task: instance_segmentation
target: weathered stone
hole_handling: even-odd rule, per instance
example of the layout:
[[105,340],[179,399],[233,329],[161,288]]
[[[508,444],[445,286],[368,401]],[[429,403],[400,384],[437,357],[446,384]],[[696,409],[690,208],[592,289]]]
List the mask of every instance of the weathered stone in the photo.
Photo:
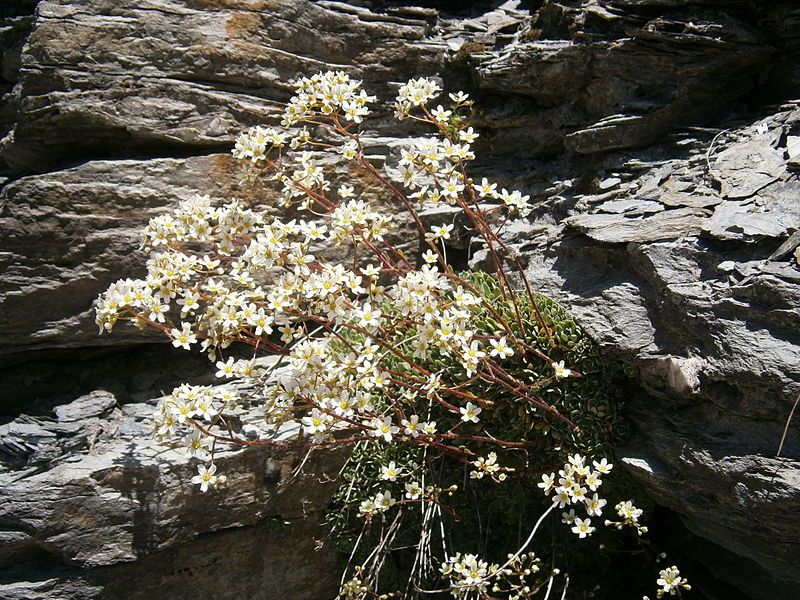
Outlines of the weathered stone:
[[574,216],[565,221],[566,226],[577,230],[598,241],[615,243],[655,241],[697,235],[700,231],[702,220],[701,216],[695,209],[675,209],[661,212],[639,219],[623,214],[608,214],[594,213]]
[[715,159],[712,174],[721,181],[722,189],[722,196],[728,198],[748,198],[764,187],[777,180],[782,174],[786,167],[782,154],[768,145],[765,140],[756,138],[748,141],[733,145],[718,154]]
[[446,45],[432,39],[426,13],[404,16],[377,13],[338,2],[279,1],[221,2],[162,0],[147,3],[61,0],[47,1],[38,4],[36,22],[22,57],[19,83],[15,91],[19,104],[18,123],[5,142],[4,155],[8,163],[21,170],[43,171],[73,157],[124,156],[157,148],[194,152],[229,147],[242,127],[275,121],[292,91],[290,81],[299,75],[330,69],[345,69],[386,98],[391,92],[389,82],[440,71]]
[[[800,521],[791,507],[800,499],[800,437],[791,423],[780,460],[775,457],[793,402],[800,393],[800,347],[795,333],[800,326],[800,267],[792,259],[800,220],[796,184],[783,163],[771,162],[767,180],[747,168],[753,157],[742,148],[761,147],[758,128],[741,123],[713,141],[715,150],[714,172],[735,174],[744,192],[703,188],[703,205],[714,206],[714,215],[692,208],[667,210],[641,219],[593,212],[604,206],[583,195],[573,205],[576,213],[560,222],[562,235],[524,245],[529,277],[538,289],[562,302],[597,341],[612,354],[638,368],[639,380],[650,396],[632,399],[629,406],[637,431],[630,445],[619,453],[631,472],[665,505],[678,512],[692,531],[715,544],[715,552],[695,554],[698,560],[725,574],[728,581],[753,598],[787,597],[800,577],[796,558]],[[689,160],[633,174],[631,198],[622,194],[608,204],[624,207],[649,185],[654,201],[674,183],[671,174],[680,171],[685,182],[701,182],[707,173],[706,160]],[[624,174],[625,167],[609,158],[604,166]],[[774,122],[785,122],[793,107],[773,115]],[[715,135],[704,138],[707,149]],[[569,191],[560,193],[569,203]],[[782,156],[779,146],[772,156]]]
[[[17,576],[0,580],[0,595],[4,598],[101,598],[142,599],[165,593],[188,598],[203,593],[219,598],[238,598],[248,595],[291,598],[332,597],[337,589],[339,574],[336,555],[331,549],[315,550],[315,540],[325,534],[318,523],[331,488],[315,478],[333,480],[341,459],[331,451],[314,456],[297,478],[291,472],[303,458],[301,454],[253,447],[221,451],[215,460],[228,479],[228,486],[203,494],[189,481],[197,471],[180,449],[169,449],[148,439],[146,420],[154,406],[130,403],[104,418],[85,418],[70,432],[57,423],[22,417],[4,428],[3,440],[22,439],[34,452],[57,445],[60,449],[47,460],[22,465],[7,453],[7,445],[0,446],[0,567]],[[62,421],[79,411],[105,414],[113,397],[100,393],[55,410]],[[98,430],[90,443],[69,443],[94,426]],[[282,437],[295,437],[298,428],[289,426]]]

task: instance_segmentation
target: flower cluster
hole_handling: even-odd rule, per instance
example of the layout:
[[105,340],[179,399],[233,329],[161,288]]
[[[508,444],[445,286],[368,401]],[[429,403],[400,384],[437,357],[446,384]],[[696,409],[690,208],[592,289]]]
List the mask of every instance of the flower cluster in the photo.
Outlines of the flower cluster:
[[373,498],[362,501],[359,510],[363,515],[368,517],[380,512],[385,512],[397,502],[392,496],[389,490],[376,494]]
[[502,593],[509,600],[527,600],[534,597],[538,591],[538,586],[532,585],[531,578],[536,576],[541,570],[541,560],[532,552],[516,555],[509,555],[507,564],[498,572],[497,579],[491,589],[494,594]]
[[247,159],[255,163],[266,160],[268,153],[274,148],[281,148],[285,146],[287,141],[287,134],[274,128],[268,127],[257,126],[250,129],[246,132],[238,136],[233,151],[233,155],[238,159]]
[[554,494],[552,503],[559,508],[575,505],[584,507],[588,518],[578,518],[574,508],[570,508],[568,512],[562,513],[562,522],[571,526],[572,531],[581,538],[589,537],[596,529],[592,526],[590,516],[601,516],[607,501],[599,497],[597,490],[602,484],[602,476],[610,472],[613,467],[605,458],[598,462],[593,460],[593,469],[586,464],[586,457],[576,454],[569,457],[568,461],[558,473],[558,481],[554,473],[542,475],[542,481],[538,485],[546,495]]
[[312,122],[315,117],[321,116],[361,123],[369,113],[368,104],[375,102],[375,97],[367,94],[360,86],[360,81],[352,80],[346,73],[329,71],[316,74],[311,77],[304,77],[295,82],[296,93],[292,98],[285,110],[281,124],[286,127],[302,122]]
[[642,515],[643,511],[634,506],[632,502],[630,500],[619,503],[614,507],[621,520],[617,521],[605,520],[605,526],[613,526],[621,530],[624,526],[634,527],[640,536],[648,531],[647,527],[640,524],[639,519]]
[[498,571],[500,565],[490,564],[473,554],[464,554],[458,553],[444,561],[440,569],[442,577],[449,582],[451,594],[457,598],[464,598],[482,593],[487,589],[489,582],[488,578]]
[[678,568],[674,565],[660,571],[657,583],[660,587],[657,593],[657,597],[661,598],[666,594],[675,595],[680,593],[680,587],[689,591],[691,587],[686,579],[681,576]]
[[476,468],[470,472],[471,479],[481,479],[486,475],[498,483],[504,481],[507,477],[507,473],[513,471],[513,468],[504,468],[498,463],[497,454],[491,451],[486,458],[480,457],[471,463]]

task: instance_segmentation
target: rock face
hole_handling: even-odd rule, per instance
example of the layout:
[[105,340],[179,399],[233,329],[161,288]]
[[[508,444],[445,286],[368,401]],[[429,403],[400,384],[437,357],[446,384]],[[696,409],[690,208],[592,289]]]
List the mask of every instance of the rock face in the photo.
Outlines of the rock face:
[[[298,586],[320,585],[299,598],[327,597],[331,578],[280,580],[294,561],[321,561],[316,573],[334,572],[332,562],[302,545],[315,536],[313,522],[294,521],[307,494],[312,512],[324,505],[325,489],[309,481],[280,492],[262,476],[265,457],[254,451],[230,454],[233,497],[189,494],[185,461],[175,453],[157,454],[141,436],[143,404],[199,370],[197,363],[166,363],[167,349],[134,332],[98,337],[90,303],[115,278],[142,275],[139,232],[148,218],[196,192],[269,207],[271,198],[242,187],[228,151],[241,128],[274,120],[291,91],[288,80],[324,69],[342,69],[361,79],[380,99],[379,117],[371,123],[375,156],[392,154],[414,128],[397,132],[388,117],[395,87],[412,76],[438,76],[448,89],[466,89],[477,101],[473,125],[481,132],[478,173],[526,190],[538,205],[529,222],[511,225],[505,234],[524,258],[533,285],[564,303],[607,351],[636,367],[645,393],[629,404],[637,433],[620,455],[634,476],[713,551],[698,550],[697,561],[750,598],[790,597],[800,578],[797,561],[800,437],[791,423],[779,458],[776,454],[787,418],[800,389],[800,273],[797,262],[800,222],[800,107],[800,10],[794,2],[743,0],[547,0],[543,2],[427,3],[282,0],[19,0],[0,7],[0,158],[0,377],[9,382],[1,412],[14,418],[21,403],[36,400],[36,417],[16,417],[0,439],[4,469],[0,513],[0,596],[15,598],[142,598],[168,594],[179,597],[274,597]],[[238,570],[220,581],[209,574],[234,561]],[[49,413],[52,404],[83,395],[80,404]],[[294,522],[288,534],[280,533],[275,516]],[[201,527],[195,518],[198,509],[214,515]],[[92,427],[78,427],[73,414],[85,415]],[[146,375],[160,361],[170,373]]]
[[[153,405],[139,404],[118,405],[113,395],[98,391],[56,408],[54,420],[22,416],[0,428],[0,523],[0,568],[6,568],[0,580],[0,598],[116,598],[191,597],[201,592],[215,598],[265,597],[314,598],[333,597],[338,589],[337,556],[329,546],[319,551],[315,545],[326,533],[319,525],[319,510],[324,504],[341,461],[331,453],[316,455],[310,468],[289,486],[295,464],[304,457],[289,453],[278,454],[254,448],[222,453],[217,462],[227,475],[229,487],[198,494],[190,480],[196,470],[179,450],[172,450],[148,440],[146,420]],[[296,426],[283,434],[288,437],[297,434]]]
[[[800,123],[800,104],[787,104],[763,120],[735,125],[721,135],[682,139],[685,155],[679,158],[666,149],[653,149],[647,162],[616,156],[605,157],[602,168],[609,177],[594,183],[598,189],[613,176],[613,189],[596,193],[561,193],[560,204],[572,215],[549,227],[546,235],[534,241],[517,239],[528,262],[528,276],[540,288],[569,307],[589,333],[613,354],[638,368],[639,380],[650,395],[629,401],[638,434],[620,454],[632,473],[654,492],[659,501],[680,513],[691,531],[757,563],[784,583],[775,585],[788,594],[789,583],[800,578],[797,561],[799,521],[791,509],[800,499],[800,440],[796,426],[790,427],[780,458],[777,454],[786,420],[800,389],[800,349],[797,334],[800,317],[800,269],[793,253],[800,240],[793,233],[800,225],[800,184],[786,165],[786,134]],[[756,598],[764,581],[749,586],[745,577],[734,582]]]

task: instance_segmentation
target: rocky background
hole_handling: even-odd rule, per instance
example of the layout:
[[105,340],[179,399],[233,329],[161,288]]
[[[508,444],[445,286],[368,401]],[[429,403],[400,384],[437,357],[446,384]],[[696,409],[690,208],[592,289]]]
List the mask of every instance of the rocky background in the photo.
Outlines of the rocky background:
[[[291,93],[288,80],[323,69],[345,69],[379,94],[384,108],[372,126],[374,155],[391,156],[403,142],[385,107],[400,82],[412,76],[438,76],[448,89],[466,89],[478,100],[474,126],[482,133],[477,172],[529,192],[537,210],[506,233],[538,289],[565,304],[608,353],[635,367],[643,392],[629,401],[636,432],[618,458],[655,499],[663,536],[677,541],[676,556],[692,562],[693,598],[794,599],[800,578],[800,414],[783,433],[800,388],[800,6],[781,0],[561,0],[494,2],[414,2],[274,0],[7,0],[0,8],[0,175],[0,594],[0,599],[148,598],[331,598],[338,584],[337,559],[327,547],[316,552],[317,518],[337,469],[336,458],[317,457],[317,475],[286,485],[300,457],[241,450],[224,456],[231,484],[225,493],[200,495],[190,489],[191,470],[180,454],[155,446],[147,439],[145,417],[155,399],[181,381],[209,382],[207,362],[134,332],[97,336],[91,302],[114,279],[143,273],[138,234],[149,218],[196,192],[270,207],[269,195],[241,188],[229,150],[242,127],[272,122]],[[481,250],[463,246],[464,262],[482,266]]]

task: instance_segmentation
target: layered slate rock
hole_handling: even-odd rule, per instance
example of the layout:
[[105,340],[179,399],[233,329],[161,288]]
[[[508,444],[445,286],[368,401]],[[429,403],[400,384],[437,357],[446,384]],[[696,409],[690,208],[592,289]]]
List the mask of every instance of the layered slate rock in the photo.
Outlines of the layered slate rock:
[[517,248],[528,262],[527,275],[538,289],[562,302],[607,352],[638,368],[638,379],[649,395],[631,399],[629,407],[637,432],[620,456],[631,472],[662,503],[678,512],[692,531],[742,558],[738,572],[727,572],[725,552],[700,553],[699,560],[725,572],[729,581],[755,598],[782,597],[800,577],[797,560],[800,520],[793,508],[800,500],[800,434],[792,422],[778,457],[784,427],[800,390],[800,267],[795,252],[800,242],[800,183],[787,164],[787,138],[800,125],[800,106],[793,102],[765,118],[732,123],[715,135],[697,133],[678,137],[678,143],[651,150],[647,161],[616,155],[606,157],[593,183],[594,193],[562,191],[557,199],[567,216],[554,225],[546,208],[529,228],[536,232],[539,218],[547,227],[545,237],[530,239],[521,227],[516,233]]
[[243,127],[276,120],[292,93],[291,79],[323,70],[341,69],[377,88],[383,99],[391,93],[389,82],[440,71],[444,53],[429,39],[431,11],[415,10],[384,16],[339,2],[232,0],[219,2],[166,0],[138,2],[56,0],[39,2],[35,26],[22,55],[17,88],[19,114],[16,126],[4,143],[6,160],[18,169],[41,171],[77,156],[110,157],[137,153],[206,152],[228,147]]
[[[330,452],[313,456],[298,476],[294,470],[304,458],[303,453],[254,448],[222,451],[217,458],[218,468],[228,476],[227,486],[203,494],[190,481],[197,469],[180,448],[172,449],[149,440],[147,420],[153,405],[137,404],[118,405],[112,393],[98,391],[56,408],[52,418],[21,416],[0,428],[0,590],[2,598],[86,598],[141,599],[165,596],[187,598],[205,595],[216,598],[267,597],[301,598],[334,596],[338,587],[338,557],[330,547],[317,547],[327,532],[318,524],[340,464],[339,456]],[[282,439],[296,438],[297,425],[286,428]]]

